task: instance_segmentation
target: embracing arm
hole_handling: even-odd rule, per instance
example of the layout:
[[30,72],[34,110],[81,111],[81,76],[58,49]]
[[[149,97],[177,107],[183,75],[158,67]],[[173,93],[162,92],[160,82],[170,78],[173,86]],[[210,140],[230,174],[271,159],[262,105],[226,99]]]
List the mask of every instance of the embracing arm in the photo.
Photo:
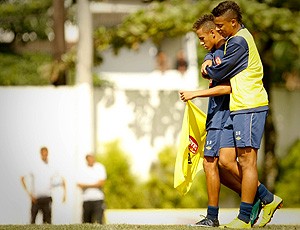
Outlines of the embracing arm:
[[201,71],[202,77],[206,79],[210,79],[210,76],[209,78],[206,68],[207,67],[213,66],[212,65],[213,56],[212,52],[208,52],[205,57],[203,62],[201,66]]
[[214,80],[219,82],[230,79],[242,71],[247,68],[248,64],[249,54],[249,50],[247,41],[242,37],[240,36],[230,38],[227,42],[226,51],[221,63],[217,65],[206,66],[205,69],[210,78]]

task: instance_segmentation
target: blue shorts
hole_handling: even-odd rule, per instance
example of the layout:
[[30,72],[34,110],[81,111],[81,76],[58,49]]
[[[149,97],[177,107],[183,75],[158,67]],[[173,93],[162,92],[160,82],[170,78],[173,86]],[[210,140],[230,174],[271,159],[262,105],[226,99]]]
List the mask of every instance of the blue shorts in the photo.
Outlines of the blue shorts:
[[219,155],[220,142],[222,131],[223,130],[217,129],[209,129],[207,132],[205,145],[204,148],[204,156],[214,157],[218,157]]
[[235,114],[231,114],[225,124],[224,128],[222,132],[220,144],[220,148],[229,147],[241,147],[239,148],[247,147],[251,147],[256,149],[260,149],[261,140],[264,132],[264,128],[268,111],[262,111],[258,112],[245,113]]

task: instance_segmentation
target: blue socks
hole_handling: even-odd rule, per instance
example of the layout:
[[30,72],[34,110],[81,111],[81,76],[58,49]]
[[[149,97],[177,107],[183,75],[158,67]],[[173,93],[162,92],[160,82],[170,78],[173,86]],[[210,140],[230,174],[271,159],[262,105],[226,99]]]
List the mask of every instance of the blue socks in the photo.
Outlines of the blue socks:
[[267,189],[263,184],[260,184],[258,187],[258,188],[257,192],[260,199],[264,204],[268,204],[272,202],[274,198],[274,195],[268,190]]
[[219,207],[212,206],[208,206],[207,211],[207,218],[213,220],[218,219]]
[[[265,204],[268,204],[272,202],[274,198],[274,195],[262,184],[261,183],[258,187],[256,196],[255,197],[254,203],[256,202],[258,198]],[[245,203],[246,202],[241,202],[240,207],[240,209],[238,217],[241,220],[249,224],[251,212],[252,210],[253,204]]]
[[252,207],[253,205],[248,203],[242,202],[241,201],[240,208],[240,209],[238,217],[239,219],[247,223],[249,223],[250,219],[251,211],[252,211]]

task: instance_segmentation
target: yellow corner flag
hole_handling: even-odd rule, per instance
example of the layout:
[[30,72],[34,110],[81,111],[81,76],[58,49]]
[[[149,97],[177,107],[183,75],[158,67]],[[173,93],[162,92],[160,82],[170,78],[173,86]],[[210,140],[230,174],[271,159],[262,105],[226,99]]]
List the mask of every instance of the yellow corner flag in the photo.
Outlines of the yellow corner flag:
[[181,132],[180,137],[180,141],[176,159],[174,174],[174,187],[178,190],[181,195],[185,195],[189,191],[192,184],[194,178],[199,171],[203,169],[203,156],[204,146],[206,135],[206,114],[190,101],[187,101],[185,109]]

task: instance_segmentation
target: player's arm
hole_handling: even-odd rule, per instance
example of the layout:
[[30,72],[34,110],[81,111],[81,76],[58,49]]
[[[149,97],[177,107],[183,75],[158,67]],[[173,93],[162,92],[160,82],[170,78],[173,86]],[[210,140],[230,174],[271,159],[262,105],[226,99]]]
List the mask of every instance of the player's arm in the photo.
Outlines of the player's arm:
[[207,79],[210,78],[206,70],[206,67],[208,67],[212,66],[213,54],[210,52],[208,52],[205,57],[203,62],[201,66],[201,71],[202,77]]
[[231,87],[229,82],[226,82],[211,88],[202,90],[188,91],[181,91],[179,92],[180,96],[180,99],[185,102],[189,100],[193,99],[197,97],[210,97],[219,96],[232,93],[231,92]]
[[225,80],[228,80],[247,68],[248,64],[249,52],[248,45],[246,41],[243,37],[239,36],[235,36],[237,37],[230,38],[228,42],[227,41],[226,52],[221,63],[217,65],[214,65],[205,67],[206,70],[210,78],[216,81],[221,82]]

